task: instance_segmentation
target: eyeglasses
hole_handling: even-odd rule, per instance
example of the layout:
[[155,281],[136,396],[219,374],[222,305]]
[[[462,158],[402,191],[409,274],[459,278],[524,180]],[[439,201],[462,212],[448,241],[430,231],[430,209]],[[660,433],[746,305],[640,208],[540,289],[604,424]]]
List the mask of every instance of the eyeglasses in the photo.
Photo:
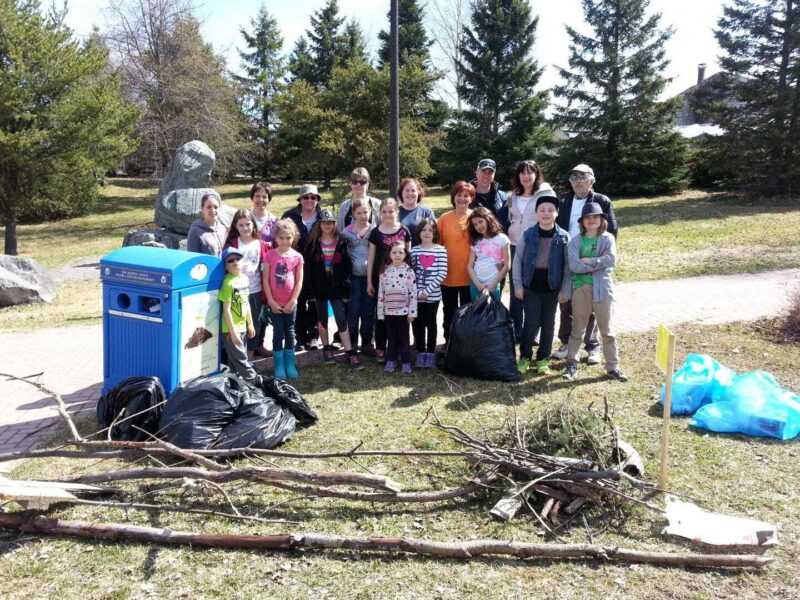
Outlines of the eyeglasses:
[[359,185],[364,186],[368,184],[369,182],[366,180],[351,180],[351,185]]
[[308,199],[315,200],[316,202],[317,198],[315,195],[304,195],[299,199],[304,200],[310,200]]
[[225,261],[226,264],[235,263],[233,262],[238,262],[242,259],[241,258],[240,256],[234,256],[227,258]]
[[582,181],[587,180],[591,177],[587,174],[583,173],[584,174],[572,174],[569,176],[569,180],[572,181]]

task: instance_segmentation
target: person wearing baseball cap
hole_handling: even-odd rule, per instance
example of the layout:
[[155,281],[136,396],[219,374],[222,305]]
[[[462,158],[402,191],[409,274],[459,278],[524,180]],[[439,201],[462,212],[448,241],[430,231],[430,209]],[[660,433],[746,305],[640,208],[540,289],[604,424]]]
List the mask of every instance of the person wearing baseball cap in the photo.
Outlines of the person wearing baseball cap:
[[[497,216],[498,211],[504,207],[506,202],[506,194],[500,188],[499,184],[495,181],[496,163],[492,158],[483,158],[478,162],[475,173],[475,177],[470,183],[475,187],[476,191],[475,199],[470,207],[472,209],[482,206],[486,208]],[[505,223],[501,222],[505,228]]]
[[[296,206],[286,211],[281,218],[291,218],[299,232],[299,239],[296,247],[298,251],[302,253],[305,247],[320,210],[319,204],[321,199],[317,186],[309,183],[299,186]],[[316,349],[318,336],[316,313],[315,307],[309,305],[307,294],[304,287],[297,301],[297,309],[295,323],[296,349],[300,350],[303,346],[307,349]]]
[[[557,223],[562,229],[567,230],[572,238],[580,234],[579,222],[584,206],[588,203],[595,203],[599,205],[606,218],[608,233],[616,237],[618,230],[618,225],[614,212],[611,200],[606,196],[594,191],[595,177],[593,169],[587,164],[582,163],[577,165],[571,170],[568,178],[571,185],[572,191],[563,196],[561,201]],[[572,327],[572,307],[570,302],[560,304],[560,320],[558,334],[560,345],[557,351],[552,354],[554,358],[563,359],[567,357],[567,345]],[[587,365],[599,364],[600,360],[599,345],[596,322],[593,314],[588,323],[584,340],[584,346],[587,353]]]
[[228,246],[221,254],[226,273],[219,292],[219,299],[222,304],[221,321],[222,342],[226,352],[228,366],[247,382],[256,386],[260,385],[260,379],[248,359],[246,341],[245,337],[254,338],[256,333],[249,303],[249,279],[241,272],[241,260],[244,254],[240,247]]

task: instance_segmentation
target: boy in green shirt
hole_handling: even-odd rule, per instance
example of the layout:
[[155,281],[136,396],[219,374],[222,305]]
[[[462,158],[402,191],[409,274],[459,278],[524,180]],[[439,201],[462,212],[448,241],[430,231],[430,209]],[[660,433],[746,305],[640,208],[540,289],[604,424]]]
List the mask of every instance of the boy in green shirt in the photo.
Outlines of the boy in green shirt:
[[229,367],[250,384],[259,386],[261,382],[252,365],[248,360],[245,339],[245,335],[252,339],[256,334],[248,300],[249,290],[249,282],[246,276],[240,271],[240,264],[243,254],[241,250],[235,247],[228,247],[223,252],[221,257],[225,266],[226,274],[219,292],[219,298],[222,303],[222,320],[221,325],[223,346],[227,353]]

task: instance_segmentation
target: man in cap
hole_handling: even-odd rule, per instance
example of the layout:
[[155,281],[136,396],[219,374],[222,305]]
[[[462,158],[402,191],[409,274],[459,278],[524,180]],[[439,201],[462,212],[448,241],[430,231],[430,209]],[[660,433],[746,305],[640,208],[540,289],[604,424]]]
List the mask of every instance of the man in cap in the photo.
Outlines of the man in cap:
[[506,194],[501,190],[499,185],[495,180],[496,164],[494,160],[489,158],[483,158],[478,163],[475,174],[475,179],[470,182],[476,188],[476,194],[473,202],[470,207],[472,209],[482,206],[486,208],[496,215],[506,204]]
[[[578,222],[581,216],[583,208],[587,203],[592,202],[599,204],[606,218],[608,226],[607,231],[617,237],[618,226],[611,201],[607,196],[595,192],[593,188],[595,181],[593,169],[589,165],[581,163],[570,171],[569,180],[573,191],[568,193],[562,198],[558,212],[557,225],[570,233],[571,239],[580,233]],[[572,326],[572,307],[570,301],[560,304],[560,320],[558,336],[561,343],[559,349],[552,354],[554,358],[563,359],[567,357],[567,346]],[[587,364],[592,365],[600,363],[599,343],[595,318],[593,314],[588,322],[584,339],[584,344],[588,355]]]

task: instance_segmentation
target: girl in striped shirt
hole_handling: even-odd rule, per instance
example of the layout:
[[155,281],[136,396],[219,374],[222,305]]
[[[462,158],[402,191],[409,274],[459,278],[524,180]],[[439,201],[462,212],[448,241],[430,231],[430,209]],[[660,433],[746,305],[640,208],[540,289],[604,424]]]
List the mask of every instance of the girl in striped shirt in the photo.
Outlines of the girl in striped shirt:
[[411,261],[415,273],[418,296],[418,316],[412,325],[417,353],[416,368],[435,368],[435,349],[438,335],[437,314],[441,296],[441,284],[447,274],[447,254],[445,248],[439,244],[439,233],[433,218],[422,218],[415,231],[415,244],[411,250]]
[[378,319],[385,322],[387,337],[386,363],[385,372],[394,372],[398,361],[402,364],[402,373],[411,373],[410,354],[409,324],[413,323],[417,314],[417,294],[414,271],[411,266],[405,240],[396,240],[390,245],[380,272],[377,308]]

